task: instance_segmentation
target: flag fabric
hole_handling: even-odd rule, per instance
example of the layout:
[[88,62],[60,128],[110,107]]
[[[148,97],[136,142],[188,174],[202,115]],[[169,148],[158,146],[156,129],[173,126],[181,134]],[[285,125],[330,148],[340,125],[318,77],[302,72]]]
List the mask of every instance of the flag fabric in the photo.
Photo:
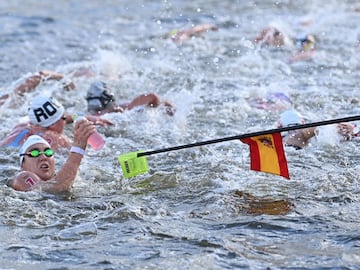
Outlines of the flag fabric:
[[279,175],[284,177],[290,179],[289,175],[287,162],[282,141],[281,133],[275,133],[273,134],[261,135],[259,136],[241,139],[240,140],[244,143],[248,144],[250,148],[250,158],[251,170],[259,171]]

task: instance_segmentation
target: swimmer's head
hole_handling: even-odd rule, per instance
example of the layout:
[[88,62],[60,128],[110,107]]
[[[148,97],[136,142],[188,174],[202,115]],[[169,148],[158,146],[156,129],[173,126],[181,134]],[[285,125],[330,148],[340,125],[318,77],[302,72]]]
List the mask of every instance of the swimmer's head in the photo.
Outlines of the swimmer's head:
[[92,112],[96,112],[104,109],[115,102],[115,99],[113,94],[109,92],[109,89],[105,83],[101,81],[96,81],[91,84],[88,90],[86,98],[88,106],[88,111]]
[[261,30],[261,31],[255,39],[255,42],[263,45],[280,47],[283,46],[290,47],[293,45],[293,41],[290,37],[290,35],[289,31],[285,25],[281,25],[273,22],[272,24],[267,27]]
[[302,36],[304,37],[297,38],[297,40],[299,43],[301,48],[305,51],[307,51],[315,48],[316,44],[316,40],[314,36],[310,34],[306,35]]
[[55,98],[42,96],[37,96],[32,102],[28,110],[28,115],[31,123],[38,125],[42,127],[48,127],[52,125],[62,118],[64,114],[65,110],[64,108]]
[[48,147],[51,148],[50,144],[43,138],[38,135],[32,135],[28,137],[23,144],[20,149],[20,166],[22,165],[24,158],[23,154],[25,154],[32,145],[39,144],[39,143],[44,144]]
[[260,34],[255,40],[257,42],[261,41],[262,42],[265,44],[275,46],[280,46],[284,45],[284,36],[282,32],[275,27],[270,27],[263,29]]
[[287,110],[280,114],[280,118],[278,122],[278,126],[281,127],[286,127],[304,124],[305,121],[303,117],[300,113],[295,110]]

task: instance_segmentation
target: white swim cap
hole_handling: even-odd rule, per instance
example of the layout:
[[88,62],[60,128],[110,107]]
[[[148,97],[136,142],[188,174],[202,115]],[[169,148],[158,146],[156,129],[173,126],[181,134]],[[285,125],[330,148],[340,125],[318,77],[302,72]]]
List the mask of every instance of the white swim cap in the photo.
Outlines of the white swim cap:
[[[43,138],[37,135],[31,135],[26,139],[24,143],[20,149],[20,153],[18,154],[25,154],[28,149],[32,146],[36,144],[41,143],[46,145],[50,148],[51,148],[50,144]],[[24,157],[24,156],[20,156],[20,165],[21,167]]]
[[28,111],[28,115],[32,123],[44,127],[49,127],[61,118],[64,114],[65,110],[63,106],[54,98],[50,97],[38,96],[33,101]]
[[288,110],[281,113],[279,121],[279,126],[286,127],[294,125],[304,124],[304,119],[302,115],[298,112],[295,110]]

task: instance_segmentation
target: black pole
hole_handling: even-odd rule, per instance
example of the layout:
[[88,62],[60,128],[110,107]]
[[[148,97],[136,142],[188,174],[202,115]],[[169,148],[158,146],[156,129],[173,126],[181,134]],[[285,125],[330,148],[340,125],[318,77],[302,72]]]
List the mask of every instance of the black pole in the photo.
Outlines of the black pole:
[[289,131],[294,130],[320,126],[327,125],[344,122],[349,122],[353,121],[360,120],[360,115],[354,116],[323,121],[291,126],[273,129],[262,131],[255,132],[239,135],[210,140],[199,142],[183,145],[176,146],[167,148],[150,151],[137,153],[137,157],[145,156],[160,153],[178,150],[188,148],[200,146],[222,142],[233,140],[237,140],[245,138],[253,137],[257,136],[270,134]]

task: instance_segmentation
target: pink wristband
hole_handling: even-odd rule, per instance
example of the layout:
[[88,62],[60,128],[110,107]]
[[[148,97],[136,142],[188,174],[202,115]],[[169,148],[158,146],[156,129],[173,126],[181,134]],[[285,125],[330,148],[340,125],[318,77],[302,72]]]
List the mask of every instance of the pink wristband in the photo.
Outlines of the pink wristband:
[[85,150],[79,147],[73,146],[72,146],[70,150],[70,152],[77,153],[81,155],[84,155],[85,154]]

